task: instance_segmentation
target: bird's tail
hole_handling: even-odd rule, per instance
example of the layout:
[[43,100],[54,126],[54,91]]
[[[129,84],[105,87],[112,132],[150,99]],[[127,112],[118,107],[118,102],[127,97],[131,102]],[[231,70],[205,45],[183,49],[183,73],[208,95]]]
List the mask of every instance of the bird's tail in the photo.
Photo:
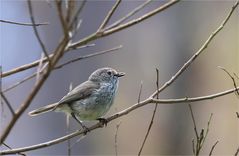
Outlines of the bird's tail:
[[31,116],[35,116],[48,112],[53,111],[58,104],[59,103],[52,103],[54,104],[50,104],[43,107],[41,107],[32,111],[27,114]]

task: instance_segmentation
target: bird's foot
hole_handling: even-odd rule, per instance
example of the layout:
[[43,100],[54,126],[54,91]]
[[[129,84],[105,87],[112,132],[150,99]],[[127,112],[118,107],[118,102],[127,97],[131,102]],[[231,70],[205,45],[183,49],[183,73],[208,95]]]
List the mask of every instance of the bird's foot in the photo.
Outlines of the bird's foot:
[[82,124],[81,123],[82,130],[83,128],[84,135],[86,135],[89,131],[90,133],[90,129],[84,125]]
[[103,118],[97,118],[97,119],[102,125],[106,127],[108,122],[107,119]]

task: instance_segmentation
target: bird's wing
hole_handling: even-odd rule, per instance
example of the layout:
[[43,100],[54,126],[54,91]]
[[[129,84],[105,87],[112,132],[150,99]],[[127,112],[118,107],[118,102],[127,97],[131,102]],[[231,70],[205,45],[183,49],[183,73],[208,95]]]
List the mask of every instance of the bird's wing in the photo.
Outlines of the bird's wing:
[[100,85],[98,83],[94,83],[91,81],[86,81],[75,88],[62,98],[58,103],[58,104],[69,103],[82,99],[84,99],[88,97],[95,91],[98,89],[99,89]]

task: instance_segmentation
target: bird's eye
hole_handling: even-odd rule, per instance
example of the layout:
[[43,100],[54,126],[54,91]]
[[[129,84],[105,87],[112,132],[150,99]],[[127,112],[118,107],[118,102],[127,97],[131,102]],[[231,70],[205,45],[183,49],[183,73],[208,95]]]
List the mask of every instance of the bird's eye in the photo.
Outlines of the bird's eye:
[[110,71],[108,71],[107,74],[111,76],[112,72]]

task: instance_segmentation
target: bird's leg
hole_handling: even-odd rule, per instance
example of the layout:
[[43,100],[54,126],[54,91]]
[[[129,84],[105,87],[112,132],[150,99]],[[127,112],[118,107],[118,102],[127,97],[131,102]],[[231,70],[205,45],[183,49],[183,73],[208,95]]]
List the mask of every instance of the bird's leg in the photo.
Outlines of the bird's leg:
[[71,115],[81,126],[85,132],[84,132],[86,136],[87,132],[90,132],[89,128],[87,127],[83,124],[82,123],[82,122],[78,120],[74,113],[71,113]]
[[97,118],[97,120],[101,123],[103,124],[101,125],[107,126],[108,121],[106,120],[108,119],[102,118]]

